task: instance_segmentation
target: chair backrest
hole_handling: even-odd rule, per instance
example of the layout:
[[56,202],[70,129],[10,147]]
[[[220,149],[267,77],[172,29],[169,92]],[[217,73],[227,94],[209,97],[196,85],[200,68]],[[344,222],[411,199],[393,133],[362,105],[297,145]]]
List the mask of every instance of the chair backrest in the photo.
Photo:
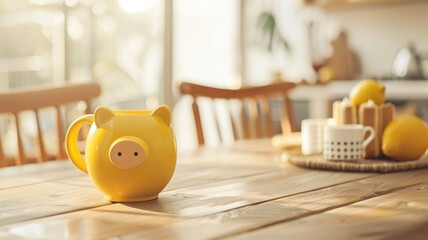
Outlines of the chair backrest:
[[[101,92],[100,86],[96,83],[82,83],[80,84],[67,84],[59,86],[41,87],[29,88],[4,92],[0,94],[0,114],[10,114],[15,123],[17,142],[17,149],[15,158],[12,160],[5,155],[2,142],[0,137],[0,166],[17,165],[25,164],[33,161],[40,162],[53,159],[66,159],[64,147],[65,124],[62,112],[67,105],[73,103],[84,102],[86,106],[83,112],[88,113],[92,112],[91,107],[91,100],[98,97]],[[47,153],[44,141],[44,131],[41,126],[40,110],[51,107],[55,110],[56,126],[55,125],[58,142],[57,145],[58,152],[52,157]],[[30,111],[34,112],[36,122],[35,125],[37,129],[36,138],[37,156],[31,158],[25,154],[22,132],[20,121],[20,113]]]
[[[268,137],[275,135],[272,118],[273,117],[272,110],[273,103],[279,103],[280,108],[280,127],[283,133],[291,132],[295,130],[295,125],[294,116],[291,103],[288,97],[288,92],[295,87],[295,83],[285,82],[274,83],[269,85],[250,87],[246,87],[239,89],[223,89],[205,86],[187,82],[182,82],[179,86],[180,92],[185,95],[189,95],[193,97],[192,107],[199,145],[205,145],[204,134],[198,99],[203,98],[207,98],[215,101],[220,99],[230,103],[233,101],[240,101],[240,112],[237,118],[234,110],[229,106],[228,114],[230,118],[230,125],[232,129],[234,139],[244,139]],[[218,135],[221,140],[221,135],[219,127],[218,118],[215,111],[213,112],[215,125],[217,129]],[[239,125],[241,131],[237,130]]]

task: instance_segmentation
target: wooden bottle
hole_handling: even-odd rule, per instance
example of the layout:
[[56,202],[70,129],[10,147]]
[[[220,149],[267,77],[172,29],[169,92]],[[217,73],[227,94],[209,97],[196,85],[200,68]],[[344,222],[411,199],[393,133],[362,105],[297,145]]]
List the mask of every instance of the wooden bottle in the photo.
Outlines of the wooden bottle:
[[335,119],[337,124],[339,125],[343,124],[342,116],[341,111],[341,101],[337,101],[333,102],[333,111],[332,115],[334,119]]
[[382,145],[381,141],[383,132],[387,125],[394,119],[395,113],[395,109],[393,104],[389,103],[386,103],[379,106],[379,124],[378,133],[377,133],[380,139],[380,149]]
[[375,134],[374,140],[365,148],[365,159],[376,159],[380,157],[381,149],[380,145],[381,137],[379,133],[379,108],[374,102],[370,101],[366,103],[362,103],[359,107],[359,123],[365,126],[370,126],[374,128]]
[[342,120],[343,124],[357,124],[357,108],[351,104],[347,105],[343,105],[342,108]]
[[337,126],[338,125],[347,124],[357,124],[357,108],[346,98],[341,101],[335,101],[333,104],[333,117],[336,121]]

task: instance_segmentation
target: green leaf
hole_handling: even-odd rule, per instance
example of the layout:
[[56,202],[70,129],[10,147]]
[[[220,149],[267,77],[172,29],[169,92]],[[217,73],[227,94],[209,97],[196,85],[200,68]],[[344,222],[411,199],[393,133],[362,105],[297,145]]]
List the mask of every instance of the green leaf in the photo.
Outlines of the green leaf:
[[259,44],[263,47],[268,49],[266,50],[271,51],[272,51],[274,46],[275,40],[284,46],[284,47],[287,51],[291,50],[289,45],[285,38],[283,38],[278,30],[276,20],[273,14],[269,12],[265,11],[260,14],[257,20],[256,30],[258,35],[260,36],[259,38],[261,39]]

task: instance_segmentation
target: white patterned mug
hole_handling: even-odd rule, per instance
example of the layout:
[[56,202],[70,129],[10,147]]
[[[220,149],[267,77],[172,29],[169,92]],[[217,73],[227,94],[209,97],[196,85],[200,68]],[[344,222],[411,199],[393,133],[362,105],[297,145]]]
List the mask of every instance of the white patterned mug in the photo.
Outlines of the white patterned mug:
[[318,154],[322,153],[323,149],[323,130],[325,126],[330,125],[335,125],[335,119],[331,118],[325,119],[304,119],[301,124],[302,144],[302,153],[306,155],[314,154]]
[[[323,155],[324,159],[329,160],[340,160],[344,161],[353,160],[359,160],[364,158],[364,150],[370,142],[374,140],[375,133],[374,129],[370,126],[365,126],[358,124],[345,124],[347,125],[329,126],[324,127],[323,150]],[[364,140],[364,135],[365,137],[367,131],[371,134]]]

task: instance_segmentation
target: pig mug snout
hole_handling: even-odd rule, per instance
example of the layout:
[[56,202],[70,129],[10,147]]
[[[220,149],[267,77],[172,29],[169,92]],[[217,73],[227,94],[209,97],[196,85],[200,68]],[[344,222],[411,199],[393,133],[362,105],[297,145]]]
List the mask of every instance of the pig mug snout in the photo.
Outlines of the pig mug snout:
[[145,161],[148,157],[148,148],[144,141],[136,137],[130,136],[125,136],[119,138],[114,141],[110,148],[109,155],[111,162],[118,167],[122,169],[130,169],[136,167]]

